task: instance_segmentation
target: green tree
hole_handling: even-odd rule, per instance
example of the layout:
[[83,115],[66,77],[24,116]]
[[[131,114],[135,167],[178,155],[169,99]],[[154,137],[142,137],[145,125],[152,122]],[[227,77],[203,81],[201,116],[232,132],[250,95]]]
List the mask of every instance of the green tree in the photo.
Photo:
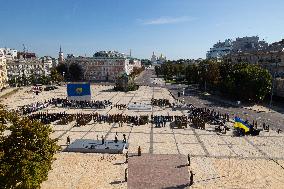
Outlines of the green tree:
[[31,74],[28,78],[29,83],[34,84],[36,83],[36,78],[34,74]]
[[64,76],[65,80],[67,78],[68,74],[68,68],[67,64],[61,63],[56,67],[57,72],[63,76]]
[[[43,124],[37,121],[30,120],[26,117],[20,117],[14,112],[9,112],[1,108],[0,111],[0,117],[2,121],[0,124],[0,188],[24,188],[26,189],[39,188],[42,182],[47,179],[48,173],[54,160],[54,155],[59,148],[56,144],[56,141],[49,138],[52,131],[51,127]],[[4,136],[4,131],[6,131],[9,130],[10,134]],[[4,119],[8,124],[3,123]]]
[[272,79],[272,77],[268,70],[262,68],[257,65],[247,64],[248,63],[243,63],[235,66],[235,70],[234,74],[235,80],[235,88],[236,86],[235,92],[239,98],[249,101],[262,101],[267,94],[271,91]]
[[82,68],[79,64],[75,63],[72,63],[69,67],[69,76],[71,81],[82,81],[83,79],[83,72]]
[[198,72],[199,74],[198,70],[198,66],[194,64],[190,64],[192,65],[188,65],[186,68],[186,74],[185,72],[187,82],[189,83],[187,84],[195,84],[199,82],[199,77]]
[[52,68],[50,74],[50,78],[52,82],[62,82],[64,79],[62,75],[60,75],[60,73],[56,70],[58,69]]

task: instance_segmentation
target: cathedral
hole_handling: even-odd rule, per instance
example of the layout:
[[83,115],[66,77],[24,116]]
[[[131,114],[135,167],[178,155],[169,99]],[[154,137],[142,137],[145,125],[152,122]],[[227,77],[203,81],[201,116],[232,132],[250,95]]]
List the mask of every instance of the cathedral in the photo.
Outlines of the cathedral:
[[166,57],[161,54],[160,57],[157,57],[153,51],[153,53],[151,59],[151,63],[154,64],[161,64],[165,63],[167,59],[166,58]]

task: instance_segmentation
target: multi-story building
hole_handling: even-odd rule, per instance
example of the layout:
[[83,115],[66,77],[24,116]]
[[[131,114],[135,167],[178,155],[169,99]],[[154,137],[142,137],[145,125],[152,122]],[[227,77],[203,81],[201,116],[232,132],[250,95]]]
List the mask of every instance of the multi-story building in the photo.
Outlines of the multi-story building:
[[227,38],[224,42],[220,42],[220,41],[212,46],[214,47],[213,48],[209,48],[211,49],[207,52],[206,57],[208,59],[219,59],[228,54],[232,51],[232,40],[228,39]]
[[21,59],[36,60],[37,59],[36,54],[31,52],[17,52],[17,59]]
[[224,61],[226,61],[232,63],[238,63],[245,62],[253,64],[257,64],[269,70],[272,74],[277,73],[276,75],[279,76],[284,76],[284,44],[283,40],[281,41],[276,43],[272,43],[272,44],[268,46],[264,45],[266,47],[264,48],[260,48],[255,48],[255,50],[251,50],[245,51],[245,48],[241,51],[234,51],[224,57]]
[[269,45],[268,49],[271,51],[284,51],[284,39],[280,40],[282,41],[276,42],[275,42]]
[[54,68],[58,66],[59,62],[57,58],[52,58],[52,67],[54,67]]
[[43,75],[45,74],[44,67],[44,63],[40,60],[32,60],[20,59],[16,59],[18,60],[7,61],[7,70],[9,79],[12,79],[16,77],[20,77],[24,76],[28,77],[31,75]]
[[53,58],[49,56],[45,56],[41,58],[42,64],[43,62],[44,70],[44,75],[46,76],[50,75],[51,69],[53,67],[54,61],[53,63]]
[[94,81],[94,80],[105,81],[115,81],[118,75],[121,74],[125,73],[128,75],[132,72],[134,67],[141,67],[141,61],[139,60],[115,51],[99,51],[94,54],[93,57],[86,57],[78,56],[80,57],[75,57],[72,55],[68,55],[65,61],[68,65],[71,65],[72,63],[76,63],[82,66],[84,77],[85,80]]
[[3,52],[6,58],[6,60],[12,60],[17,58],[17,50],[9,48],[0,48],[0,51],[2,51],[2,54]]
[[284,97],[284,93],[283,92],[284,90],[283,79],[281,80],[278,78],[283,77],[284,77],[284,40],[282,40],[282,41],[270,44],[269,46],[263,45],[264,48],[258,46],[258,48],[253,48],[256,50],[250,50],[252,49],[245,51],[244,49],[241,51],[236,51],[229,54],[224,57],[224,61],[226,61],[232,63],[238,63],[245,62],[259,65],[263,68],[269,70],[272,76],[279,79],[279,81],[277,80],[274,81],[278,81],[275,88],[274,87],[275,93],[276,95]]
[[268,43],[263,40],[260,41],[258,36],[251,36],[253,37],[248,37],[236,38],[236,40],[232,42],[232,51],[233,53],[244,52],[265,51],[268,47]]
[[0,90],[1,90],[6,87],[7,87],[8,84],[7,83],[8,79],[7,74],[6,62],[6,58],[5,54],[1,48],[0,51]]
[[284,79],[278,78],[276,80],[275,78],[274,94],[277,96],[284,97]]

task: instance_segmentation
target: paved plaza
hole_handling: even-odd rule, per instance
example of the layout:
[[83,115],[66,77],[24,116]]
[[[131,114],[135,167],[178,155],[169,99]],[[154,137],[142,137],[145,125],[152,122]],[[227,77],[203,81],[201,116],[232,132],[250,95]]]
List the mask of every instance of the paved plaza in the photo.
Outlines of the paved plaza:
[[[51,136],[54,139],[58,139],[58,144],[62,149],[66,148],[66,139],[68,135],[71,139],[71,143],[77,139],[101,139],[102,135],[105,140],[114,140],[116,132],[118,135],[118,139],[122,140],[124,133],[129,144],[128,154],[136,154],[140,145],[143,154],[151,154],[190,155],[191,159],[191,166],[188,167],[188,171],[192,170],[194,174],[194,184],[189,188],[283,188],[284,182],[284,133],[279,134],[272,130],[269,132],[261,132],[259,136],[233,137],[231,131],[224,134],[215,133],[213,125],[206,125],[206,130],[201,130],[190,127],[183,129],[171,129],[168,122],[166,127],[156,128],[150,123],[145,125],[135,126],[125,123],[121,128],[115,123],[110,124],[106,123],[95,123],[92,121],[85,126],[75,127],[75,121],[65,125],[52,124],[53,132]],[[63,188],[127,188],[127,184],[124,180],[124,170],[129,166],[125,163],[125,155],[121,154],[89,154],[65,152],[60,152],[56,154],[56,159],[53,164],[52,169],[49,173],[48,180],[42,184],[42,188],[46,189]],[[124,93],[112,91],[113,86],[92,85],[91,87],[93,100],[109,100],[114,104],[121,104],[140,103],[150,105],[151,98],[161,99],[164,98],[170,100],[170,102],[175,102],[167,88],[142,86],[136,91]],[[7,99],[2,99],[2,103],[6,105],[10,109],[17,109],[17,107],[54,98],[66,98],[66,87],[63,86],[53,91],[44,91],[37,96],[29,92],[30,88],[23,88]],[[115,114],[120,113],[130,115],[186,115],[187,111],[173,111],[169,108],[165,108],[153,107],[152,111],[138,111],[124,109],[122,110],[112,107],[108,107],[100,110],[82,109],[65,109],[51,106],[40,111],[42,112],[91,113],[97,112],[101,114]],[[229,122],[227,126],[232,127],[233,122]]]

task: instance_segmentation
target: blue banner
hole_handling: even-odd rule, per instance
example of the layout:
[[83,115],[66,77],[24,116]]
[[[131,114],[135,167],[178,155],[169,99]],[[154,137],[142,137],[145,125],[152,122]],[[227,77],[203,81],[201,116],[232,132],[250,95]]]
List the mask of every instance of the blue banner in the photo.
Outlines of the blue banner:
[[86,96],[91,95],[90,84],[91,83],[69,83],[71,84],[67,84],[67,91],[68,97],[75,96]]

